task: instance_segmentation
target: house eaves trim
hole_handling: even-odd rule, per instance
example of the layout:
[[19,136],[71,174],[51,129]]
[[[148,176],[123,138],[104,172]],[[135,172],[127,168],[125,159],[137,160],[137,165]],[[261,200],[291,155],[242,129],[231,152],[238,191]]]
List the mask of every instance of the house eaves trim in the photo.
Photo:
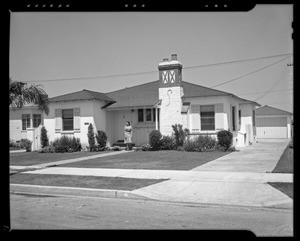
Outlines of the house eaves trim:
[[146,106],[134,106],[118,107],[109,107],[105,109],[109,111],[120,110],[135,109],[140,109],[153,108],[156,106],[152,105],[148,105]]

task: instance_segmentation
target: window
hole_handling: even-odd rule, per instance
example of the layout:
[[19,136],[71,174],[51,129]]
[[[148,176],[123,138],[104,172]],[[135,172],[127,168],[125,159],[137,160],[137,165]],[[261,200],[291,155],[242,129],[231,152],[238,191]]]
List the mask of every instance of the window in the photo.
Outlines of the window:
[[27,130],[25,129],[30,128],[30,114],[22,114],[22,130]]
[[241,110],[239,110],[239,126],[241,126]]
[[36,128],[41,124],[41,114],[33,114],[33,127]]
[[153,109],[153,120],[155,123],[156,116],[156,112],[154,107]]
[[146,109],[146,121],[151,121],[152,117],[151,119],[152,116],[152,112],[151,109]]
[[138,109],[138,122],[144,122],[144,110],[142,109]]
[[235,131],[236,131],[236,127],[235,112],[235,106],[232,106],[232,130]]
[[201,124],[201,130],[215,130],[215,120],[214,105],[209,105],[205,106],[200,106],[200,110]]
[[63,130],[66,131],[72,130],[74,129],[73,125],[73,121],[74,117],[73,114],[73,109],[64,109],[66,110],[62,110],[62,120]]
[[255,111],[253,109],[253,118],[252,116],[253,120],[253,126],[255,126],[256,125],[255,120]]

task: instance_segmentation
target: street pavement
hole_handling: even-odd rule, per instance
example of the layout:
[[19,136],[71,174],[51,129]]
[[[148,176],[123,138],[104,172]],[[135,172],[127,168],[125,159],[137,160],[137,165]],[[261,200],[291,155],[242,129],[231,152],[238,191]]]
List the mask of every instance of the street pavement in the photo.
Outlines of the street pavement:
[[[119,169],[95,168],[81,168],[59,167],[60,164],[81,161],[80,158],[51,163],[42,167],[38,166],[29,166],[25,173],[36,174],[86,175],[91,176],[123,177],[128,178],[137,178],[158,179],[165,178],[169,180],[131,191],[57,187],[42,187],[30,185],[26,185],[10,184],[11,192],[26,192],[33,193],[38,192],[46,194],[71,195],[86,195],[119,198],[154,199],[155,200],[173,202],[183,202],[203,204],[213,204],[245,206],[262,207],[272,207],[293,209],[293,200],[283,193],[266,183],[269,182],[293,182],[293,174],[270,173],[275,167],[289,140],[271,140],[269,141],[260,141],[250,146],[241,148],[237,151],[195,168],[189,171],[157,170]],[[83,158],[87,159],[96,158],[92,156]],[[23,167],[14,167],[19,170]]]

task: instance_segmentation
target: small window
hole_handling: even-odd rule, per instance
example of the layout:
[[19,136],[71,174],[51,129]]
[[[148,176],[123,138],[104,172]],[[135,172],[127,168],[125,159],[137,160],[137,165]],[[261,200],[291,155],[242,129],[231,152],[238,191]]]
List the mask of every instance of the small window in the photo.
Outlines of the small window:
[[156,111],[154,107],[153,109],[153,120],[155,123],[156,115]]
[[236,127],[235,112],[235,106],[232,106],[232,130],[235,131],[236,131]]
[[73,114],[73,109],[64,109],[66,110],[62,110],[62,118],[63,130],[66,131],[72,130],[74,129],[73,124],[74,117]]
[[41,114],[33,114],[33,127],[36,128],[41,124]]
[[146,121],[150,121],[152,120],[151,116],[152,118],[152,110],[150,109],[146,109]]
[[30,114],[22,114],[22,130],[27,130],[25,129],[30,128]]
[[200,106],[200,110],[201,124],[201,130],[215,130],[215,117],[214,106],[212,105],[208,105],[206,106]]
[[138,109],[138,122],[144,122],[144,110],[142,109]]
[[239,110],[239,124],[241,127],[241,110]]
[[255,126],[256,125],[255,120],[255,111],[253,109],[253,118],[252,116],[253,120],[253,126]]

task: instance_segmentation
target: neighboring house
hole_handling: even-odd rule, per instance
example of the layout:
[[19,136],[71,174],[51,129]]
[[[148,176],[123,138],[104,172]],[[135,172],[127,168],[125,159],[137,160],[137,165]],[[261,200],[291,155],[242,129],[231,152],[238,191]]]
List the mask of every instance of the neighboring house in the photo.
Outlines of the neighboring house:
[[182,81],[182,65],[177,59],[177,55],[172,55],[171,60],[165,59],[158,66],[159,80],[107,93],[103,93],[86,90],[50,98],[49,115],[44,115],[44,123],[51,141],[62,135],[79,137],[83,146],[88,146],[87,132],[89,123],[93,124],[95,132],[103,129],[108,137],[109,146],[124,138],[124,126],[126,121],[130,121],[133,127],[133,136],[132,141],[138,146],[148,142],[150,131],[157,129],[164,135],[172,135],[172,125],[181,124],[185,128],[189,129],[192,136],[207,135],[216,137],[218,130],[230,130],[233,134],[234,138],[233,142],[234,146],[245,146],[255,141],[255,128],[254,123],[256,106],[260,106],[258,103],[240,98],[230,93],[225,92]]
[[256,120],[257,138],[291,138],[292,132],[292,126],[291,128],[292,120],[292,113],[272,107],[266,105],[264,106],[256,109]]

